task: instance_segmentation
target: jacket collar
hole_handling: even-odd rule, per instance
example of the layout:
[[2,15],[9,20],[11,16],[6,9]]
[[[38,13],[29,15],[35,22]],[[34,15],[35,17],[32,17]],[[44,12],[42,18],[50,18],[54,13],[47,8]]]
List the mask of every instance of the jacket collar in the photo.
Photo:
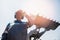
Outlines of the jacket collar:
[[22,23],[22,21],[20,20],[15,20],[15,23]]

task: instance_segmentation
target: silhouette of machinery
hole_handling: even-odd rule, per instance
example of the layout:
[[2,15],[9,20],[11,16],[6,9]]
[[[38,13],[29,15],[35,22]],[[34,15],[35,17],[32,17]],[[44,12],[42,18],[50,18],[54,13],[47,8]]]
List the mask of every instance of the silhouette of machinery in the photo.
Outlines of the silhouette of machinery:
[[51,30],[49,29],[54,30],[60,25],[60,23],[49,19],[45,18],[41,16],[37,16],[36,18],[35,25],[38,25],[35,27],[40,28],[44,28],[46,29],[42,32],[41,33],[37,32],[37,34],[34,34],[30,35],[29,39],[30,37],[30,40],[31,40],[31,37],[34,37],[34,40],[39,39],[45,32]]

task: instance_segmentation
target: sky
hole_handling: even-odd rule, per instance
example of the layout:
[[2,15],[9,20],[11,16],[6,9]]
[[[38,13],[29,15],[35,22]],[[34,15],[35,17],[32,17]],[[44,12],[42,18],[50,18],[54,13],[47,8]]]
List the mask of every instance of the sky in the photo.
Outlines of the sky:
[[[38,13],[41,17],[42,16],[55,21],[56,20],[58,22],[60,22],[60,0],[0,0],[0,38],[5,29],[7,24],[10,22],[13,22],[15,20],[14,16],[16,11],[20,9],[24,10],[27,14],[37,15]],[[55,30],[51,30],[46,32],[41,38],[43,40],[60,40],[60,34],[59,36],[60,32],[60,26]],[[34,26],[30,28],[29,27],[28,32],[34,29],[35,27]],[[27,21],[26,17],[24,20],[25,21]]]

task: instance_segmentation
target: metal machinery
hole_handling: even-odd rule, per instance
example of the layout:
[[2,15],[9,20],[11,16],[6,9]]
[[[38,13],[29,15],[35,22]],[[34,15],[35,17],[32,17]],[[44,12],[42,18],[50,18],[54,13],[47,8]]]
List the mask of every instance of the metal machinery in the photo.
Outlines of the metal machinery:
[[[39,33],[39,30],[37,33],[33,33],[33,34],[29,36],[29,39],[31,40],[32,36],[34,39],[32,40],[38,40],[45,32],[51,30],[49,29],[54,30],[60,25],[60,23],[49,19],[45,18],[41,16],[37,16],[36,18],[35,25],[38,25],[35,27],[40,28],[45,28],[45,30],[43,32]],[[40,40],[41,40],[41,39],[40,38]]]

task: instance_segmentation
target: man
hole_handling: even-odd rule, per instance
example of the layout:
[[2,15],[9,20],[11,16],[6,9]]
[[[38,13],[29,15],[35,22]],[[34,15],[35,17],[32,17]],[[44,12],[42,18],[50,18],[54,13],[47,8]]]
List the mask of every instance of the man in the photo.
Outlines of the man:
[[[29,16],[26,14],[25,14],[26,13],[21,10],[18,10],[15,15],[16,21],[15,19],[14,23],[9,23],[6,28],[2,36],[2,39],[0,40],[27,40],[27,28],[32,25],[34,24],[30,21],[32,21]],[[24,18],[24,15],[27,17],[29,17],[28,20],[28,22],[23,22],[20,20]],[[12,26],[12,24],[13,24],[13,25]]]

